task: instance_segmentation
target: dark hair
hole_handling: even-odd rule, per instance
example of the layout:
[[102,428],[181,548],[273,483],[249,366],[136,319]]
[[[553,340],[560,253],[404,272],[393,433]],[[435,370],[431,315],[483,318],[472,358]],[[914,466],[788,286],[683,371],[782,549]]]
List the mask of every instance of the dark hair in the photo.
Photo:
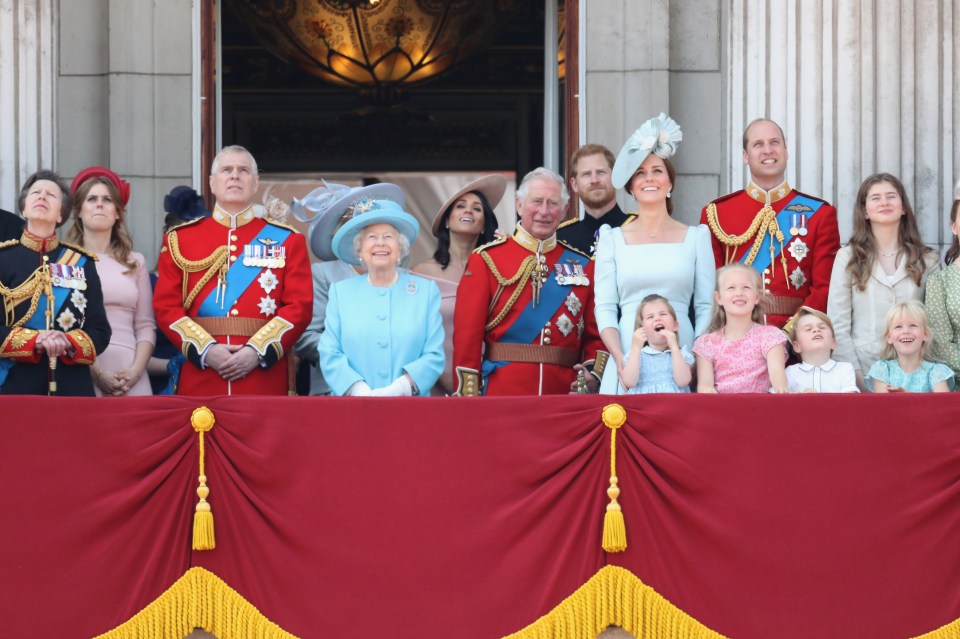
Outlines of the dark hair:
[[616,159],[612,151],[605,146],[598,144],[585,144],[574,151],[569,161],[570,169],[569,177],[577,177],[579,160],[583,157],[602,154],[607,162],[609,168],[612,169],[615,163]]
[[888,173],[876,173],[866,178],[858,191],[853,213],[853,232],[848,243],[851,250],[851,256],[846,268],[846,272],[858,290],[864,291],[874,268],[878,251],[870,222],[866,217],[866,200],[869,190],[874,186],[881,183],[889,183],[895,188],[902,202],[903,214],[900,219],[899,228],[899,238],[904,254],[906,272],[919,287],[927,267],[923,255],[936,252],[925,245],[920,236],[914,213],[902,183],[894,176]]
[[[676,186],[676,170],[670,159],[661,157],[666,169],[671,185],[671,194]],[[628,180],[624,188],[628,194],[633,195],[632,190],[632,184],[636,175],[636,171]],[[672,199],[668,197],[666,200],[666,206],[668,214],[672,216],[673,206]],[[637,170],[639,171],[639,166]]]
[[[459,198],[443,212],[437,235],[438,245],[433,257],[440,264],[442,269],[446,269],[450,261],[449,247],[450,243],[450,230],[445,224]],[[480,246],[494,240],[495,232],[498,227],[498,222],[494,212],[485,195],[478,191],[468,191],[477,196],[480,201],[483,210],[484,220],[483,230],[477,239],[476,246]]]
[[784,146],[786,146],[786,138],[782,128],[778,123],[768,118],[761,117],[753,120],[745,127],[742,138],[742,148],[746,152],[749,141],[749,131],[756,123],[766,122],[770,123],[777,127],[780,133]]
[[85,228],[79,214],[90,191],[97,184],[105,185],[115,206],[118,217],[111,230],[109,249],[112,256],[121,264],[126,267],[125,274],[134,274],[137,266],[136,261],[130,257],[133,246],[132,240],[126,228],[126,209],[124,205],[118,188],[107,176],[95,176],[83,181],[75,190],[73,207],[74,219],[66,235],[66,241],[83,246],[84,240]]
[[[945,264],[949,265],[955,261],[960,255],[960,237],[954,234],[950,248],[946,252],[944,260]],[[960,210],[960,191],[954,199],[950,215],[951,225],[955,224]],[[958,182],[958,191],[960,190],[960,182]]]
[[65,181],[56,173],[50,170],[40,169],[26,179],[20,191],[18,199],[18,209],[22,218],[27,196],[30,189],[36,182],[43,180],[54,182],[60,190],[62,195],[61,208],[61,220],[57,227],[58,228],[64,224],[69,218],[72,206],[72,200],[69,187]]

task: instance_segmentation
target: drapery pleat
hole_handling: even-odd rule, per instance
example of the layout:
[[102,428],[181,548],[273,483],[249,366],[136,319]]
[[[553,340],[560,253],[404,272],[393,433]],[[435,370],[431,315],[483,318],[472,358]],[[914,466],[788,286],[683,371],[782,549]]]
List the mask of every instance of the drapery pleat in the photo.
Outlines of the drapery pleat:
[[[4,636],[91,637],[121,628],[181,583],[179,593],[223,588],[218,606],[262,623],[296,637],[351,637],[379,631],[393,637],[449,636],[488,639],[532,632],[579,594],[615,593],[593,621],[616,623],[641,636],[872,637],[956,636],[960,597],[956,576],[960,560],[960,430],[955,427],[960,398],[919,396],[617,397],[628,417],[616,436],[616,468],[627,543],[625,552],[604,553],[601,542],[610,475],[610,430],[600,421],[605,397],[430,399],[278,398],[126,398],[120,399],[2,398],[4,460],[0,464],[0,565],[5,586],[0,608]],[[205,470],[216,527],[214,550],[190,550],[198,474],[198,436],[189,423],[192,411],[202,404],[213,410],[217,423],[205,436]],[[646,603],[675,612],[655,635],[628,624]]]

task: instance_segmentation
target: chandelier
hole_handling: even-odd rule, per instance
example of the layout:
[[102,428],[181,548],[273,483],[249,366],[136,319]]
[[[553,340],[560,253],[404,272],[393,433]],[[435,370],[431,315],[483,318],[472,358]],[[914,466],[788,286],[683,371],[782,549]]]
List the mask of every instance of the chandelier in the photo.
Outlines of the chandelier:
[[357,88],[366,102],[379,105],[393,104],[403,99],[405,87],[428,80],[446,71],[464,58],[486,45],[496,32],[499,20],[518,0],[233,0],[232,7],[262,45],[274,54],[331,83]]

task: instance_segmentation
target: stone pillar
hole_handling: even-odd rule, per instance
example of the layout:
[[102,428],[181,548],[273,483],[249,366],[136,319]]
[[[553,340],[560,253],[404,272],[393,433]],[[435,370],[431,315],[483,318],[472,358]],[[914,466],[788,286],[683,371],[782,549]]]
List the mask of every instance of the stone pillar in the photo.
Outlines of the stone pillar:
[[131,200],[128,206],[128,223],[136,250],[143,253],[151,266],[156,260],[163,217],[163,196],[177,184],[193,184],[193,138],[199,134],[193,123],[193,16],[191,0],[60,0],[60,64],[58,80],[58,169],[68,180],[84,167],[97,164],[110,167],[132,183]]
[[56,98],[55,66],[56,56],[56,18],[53,0],[1,0],[0,5],[0,141],[0,207],[17,213],[16,204],[20,186],[26,177],[39,168],[56,168],[54,106]]
[[872,4],[853,0],[818,0],[811,2],[772,2],[768,0],[724,0],[726,73],[724,91],[727,110],[724,117],[727,164],[723,179],[728,190],[740,188],[746,177],[739,154],[741,129],[754,117],[770,116],[784,127],[791,156],[788,180],[803,191],[824,197],[838,206],[842,241],[849,237],[852,226],[850,217],[859,185],[868,174],[882,171],[897,175],[904,183],[918,217],[922,238],[930,245],[950,243],[947,215],[960,163],[960,141],[955,130],[954,113],[960,94],[955,65],[960,56],[960,19],[954,0],[880,0]]

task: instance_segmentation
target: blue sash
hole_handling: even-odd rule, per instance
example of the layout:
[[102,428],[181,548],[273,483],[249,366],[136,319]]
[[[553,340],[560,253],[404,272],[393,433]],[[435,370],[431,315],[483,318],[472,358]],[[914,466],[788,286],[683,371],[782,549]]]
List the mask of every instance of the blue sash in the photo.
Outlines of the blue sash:
[[[565,300],[569,294],[569,285],[560,285],[554,273],[550,275],[541,288],[539,302],[534,308],[532,299],[498,341],[504,343],[531,344],[535,338]],[[566,262],[579,264],[586,269],[589,259],[565,248],[556,263]],[[482,363],[482,372],[485,379],[498,369],[510,363],[485,359]]]
[[[823,204],[823,202],[798,193],[776,216],[777,224],[781,230],[790,228],[790,219],[793,214],[805,214],[808,220],[812,218]],[[781,248],[779,242],[775,242],[767,232],[752,266],[761,273],[770,266],[772,259],[777,257],[780,253]],[[744,262],[750,252],[746,251],[740,261]],[[785,237],[784,246],[791,241]],[[773,242],[773,254],[769,249]]]
[[[47,330],[46,321],[47,299],[46,295],[41,295],[34,313],[22,326],[39,331]],[[74,289],[54,285],[52,289],[54,297],[54,318],[64,305]],[[88,258],[64,246],[54,263],[63,263],[64,256],[69,250],[71,259],[75,256],[79,258],[72,266],[83,268]],[[8,375],[9,371],[17,362],[5,358],[0,360],[0,387],[2,387]]]
[[[222,299],[217,299],[217,285],[210,291],[198,309],[196,317],[226,317],[230,304],[226,304],[222,300],[237,300],[258,276],[264,267],[250,266],[244,265],[241,257],[229,267],[227,272],[225,293]],[[256,244],[261,239],[272,240],[271,246],[280,245],[289,237],[291,231],[267,223],[262,230],[251,240],[250,244]]]

